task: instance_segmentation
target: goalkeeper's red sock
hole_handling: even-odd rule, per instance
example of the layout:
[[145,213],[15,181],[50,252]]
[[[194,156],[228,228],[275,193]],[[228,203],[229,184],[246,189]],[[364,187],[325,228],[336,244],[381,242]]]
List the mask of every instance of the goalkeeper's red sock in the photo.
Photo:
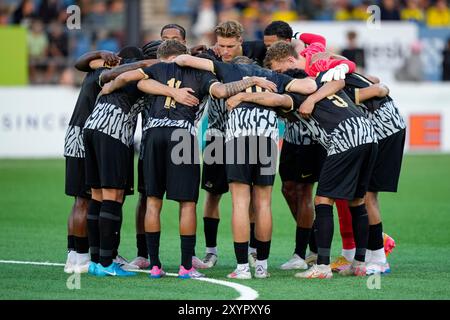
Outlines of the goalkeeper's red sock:
[[356,248],[355,244],[354,239],[352,224],[352,218],[348,203],[346,200],[336,200],[336,205],[338,213],[339,218],[340,232],[342,240],[342,246],[343,250],[351,250]]

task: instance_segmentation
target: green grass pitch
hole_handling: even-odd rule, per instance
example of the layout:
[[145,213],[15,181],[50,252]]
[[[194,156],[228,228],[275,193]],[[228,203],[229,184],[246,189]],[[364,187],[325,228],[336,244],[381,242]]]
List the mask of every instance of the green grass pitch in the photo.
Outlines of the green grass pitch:
[[[278,270],[279,265],[291,256],[294,245],[295,225],[280,191],[280,180],[276,181],[273,194],[274,231],[269,266],[272,278],[236,281],[257,291],[261,299],[450,299],[450,228],[450,155],[407,155],[404,161],[398,194],[381,194],[381,202],[384,230],[397,241],[397,247],[389,259],[392,269],[392,274],[381,277],[380,289],[368,290],[366,278],[337,276],[329,280],[301,280],[293,277],[295,272]],[[0,260],[9,260],[64,263],[66,256],[66,220],[74,199],[64,196],[64,160],[0,160]],[[0,299],[236,299],[239,294],[231,288],[219,285],[192,280],[183,280],[172,277],[160,279],[149,279],[144,273],[129,279],[105,278],[96,278],[86,275],[81,276],[79,290],[69,290],[65,284],[69,276],[64,273],[62,267],[19,265],[0,263]],[[177,272],[180,261],[178,227],[178,211],[176,202],[166,202],[163,208],[162,221],[161,258],[167,272]],[[214,269],[205,271],[208,277],[223,280],[235,265],[231,233],[231,206],[229,193],[221,202],[222,219],[219,228],[219,263]],[[134,210],[137,196],[126,199],[120,253],[127,258],[135,258]],[[203,256],[204,244],[202,217],[203,194],[201,194],[197,213],[198,222],[197,253]],[[335,237],[332,250],[334,257],[340,252],[341,246],[336,213],[335,216]]]

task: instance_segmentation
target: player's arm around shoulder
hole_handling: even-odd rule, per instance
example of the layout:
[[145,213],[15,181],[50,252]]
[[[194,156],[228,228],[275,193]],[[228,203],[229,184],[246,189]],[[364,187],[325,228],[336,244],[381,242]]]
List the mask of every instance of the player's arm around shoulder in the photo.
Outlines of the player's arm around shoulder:
[[159,62],[155,59],[147,59],[149,60],[144,60],[126,64],[121,65],[108,70],[103,71],[100,77],[100,81],[103,83],[106,83],[113,80],[119,76],[120,75],[126,72],[136,70],[140,68],[144,68],[149,67]]
[[309,78],[299,79],[293,79],[285,88],[287,92],[291,92],[303,94],[310,94],[314,93],[317,89],[317,85],[316,81],[312,78],[307,77]]
[[193,107],[199,104],[199,99],[194,96],[194,90],[190,88],[174,88],[167,85],[161,83],[153,79],[146,79],[144,80],[140,80],[137,85],[138,89],[143,92],[154,95],[158,95],[162,96],[171,97],[177,102],[186,106]]
[[281,108],[284,112],[288,112],[292,110],[294,104],[292,99],[289,95],[275,93],[266,91],[264,92],[259,92],[253,93],[245,92],[241,92],[229,98],[226,103],[227,107],[230,111],[238,106],[242,102],[248,102],[257,104],[262,106],[274,108]]
[[182,67],[189,67],[201,70],[213,72],[214,74],[214,64],[211,60],[192,56],[187,54],[183,54],[178,56],[174,59],[174,62],[178,65]]
[[329,96],[333,95],[345,87],[345,80],[338,80],[336,81],[331,81],[324,84],[315,92],[309,95],[307,99],[300,105],[298,111],[302,117],[308,119],[311,115],[314,110],[316,103]]
[[375,98],[381,98],[386,97],[389,93],[389,89],[385,84],[381,83],[377,83],[368,87],[355,90],[355,94],[357,97],[358,102],[363,102],[370,99]]
[[141,68],[138,69],[129,71],[123,73],[118,76],[113,80],[105,84],[102,89],[101,93],[102,95],[109,94],[118,89],[123,87],[129,83],[133,81],[138,81],[147,78],[149,78]]

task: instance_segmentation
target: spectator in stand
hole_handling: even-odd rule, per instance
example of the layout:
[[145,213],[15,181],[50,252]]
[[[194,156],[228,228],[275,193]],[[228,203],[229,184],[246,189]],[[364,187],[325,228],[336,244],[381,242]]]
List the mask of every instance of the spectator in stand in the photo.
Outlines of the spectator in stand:
[[45,60],[47,55],[48,45],[48,39],[46,34],[44,31],[44,26],[41,20],[35,18],[31,25],[31,29],[28,33],[28,40],[27,38],[29,57],[29,65],[30,81],[33,83],[40,82],[41,80],[38,73],[44,68],[46,62]]
[[219,6],[218,23],[231,20],[237,21],[240,20],[240,12],[237,7],[236,0],[221,0]]
[[102,28],[106,25],[107,17],[107,6],[105,1],[98,0],[94,0],[92,2],[94,3],[89,5],[89,12],[86,17],[85,22],[87,25],[93,28]]
[[332,17],[326,7],[327,5],[326,1],[318,0],[296,0],[296,5],[300,20],[332,20]]
[[357,33],[354,31],[349,31],[347,34],[347,39],[348,43],[346,48],[341,52],[342,55],[355,63],[357,67],[356,71],[360,73],[364,73],[365,65],[365,57],[364,48],[360,47],[358,47],[357,40]]
[[367,11],[368,8],[371,3],[371,2],[367,0],[363,0],[363,1],[359,3],[353,8],[352,12],[352,16],[353,20],[359,20],[366,21],[371,15],[371,13]]
[[443,57],[442,76],[442,80],[445,81],[450,81],[450,37],[447,41],[447,43],[446,47],[443,52]]
[[102,50],[114,52],[118,52],[120,48],[120,44],[116,38],[114,37],[112,33],[106,30],[102,30],[98,32],[98,38],[96,44],[96,50]]
[[44,24],[48,24],[53,21],[58,19],[59,13],[62,9],[60,5],[60,1],[56,0],[41,0],[40,4],[37,11],[38,15],[42,20]]
[[401,20],[410,21],[420,23],[420,24],[424,22],[424,14],[422,9],[420,8],[418,0],[406,0],[406,7],[401,10]]
[[8,25],[9,21],[9,11],[7,6],[0,5],[0,26],[4,26]]
[[68,54],[68,38],[61,24],[55,21],[49,27],[49,33],[48,38],[49,42],[48,53],[48,65],[46,74],[45,81],[49,83],[55,83],[58,81],[57,77],[59,73],[58,71],[62,70],[64,66],[68,64],[67,60]]
[[255,39],[261,39],[262,35],[262,30],[260,20],[261,22],[261,8],[260,1],[256,0],[249,0],[246,7],[242,11],[242,13],[240,21],[244,28],[244,36],[243,34],[244,39],[254,40]]
[[272,20],[276,21],[279,20],[284,21],[289,23],[290,22],[298,20],[298,16],[296,11],[293,8],[291,0],[276,0],[277,9],[275,11],[272,16]]
[[31,0],[22,0],[18,7],[17,7],[13,13],[12,22],[14,24],[21,24],[26,26],[30,26],[31,24],[31,20],[32,20],[36,17],[35,13],[35,9],[34,2]]
[[216,24],[217,18],[216,13],[214,9],[214,4],[213,0],[202,0],[200,7],[198,12],[197,19],[192,28],[193,33],[197,39],[197,43],[204,43],[209,45],[213,45],[215,41],[214,38],[214,34],[213,30]]
[[112,31],[122,31],[123,27],[125,24],[125,16],[124,14],[125,10],[124,1],[122,0],[114,0],[110,2],[106,17],[106,28]]
[[391,20],[396,21],[400,20],[400,12],[398,8],[398,5],[397,0],[383,0],[380,7],[381,11],[381,20]]
[[435,4],[428,9],[426,14],[427,26],[432,27],[449,27],[450,25],[450,10],[447,4],[446,0],[436,0]]
[[423,65],[421,58],[422,44],[418,41],[413,43],[411,47],[411,54],[405,59],[403,64],[400,69],[399,68],[395,74],[395,78],[400,81],[414,81],[416,82],[423,81],[424,76],[424,72]]
[[335,11],[334,18],[335,20],[340,21],[345,21],[350,20],[352,19],[352,15],[350,5],[348,0],[337,0],[335,1],[333,10]]

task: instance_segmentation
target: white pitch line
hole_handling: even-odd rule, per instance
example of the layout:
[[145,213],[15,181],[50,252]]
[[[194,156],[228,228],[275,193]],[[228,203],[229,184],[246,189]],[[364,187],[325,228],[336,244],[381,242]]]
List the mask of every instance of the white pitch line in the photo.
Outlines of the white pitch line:
[[[255,300],[259,295],[257,291],[247,286],[232,282],[220,280],[209,278],[196,278],[192,280],[194,280],[212,283],[215,284],[226,286],[232,288],[237,291],[240,295],[239,297],[234,300]],[[171,273],[166,273],[167,276],[177,277],[178,275],[179,274]],[[150,273],[150,271],[144,270],[137,270],[137,272],[148,273]]]
[[52,266],[63,266],[66,264],[59,263],[41,262],[20,261],[6,260],[0,260],[0,263],[9,264],[18,264],[33,265]]
[[[232,282],[220,280],[209,278],[198,278],[192,280],[196,280],[225,286],[229,287],[237,291],[240,296],[235,300],[255,300],[259,295],[257,291],[247,286]],[[0,260],[0,263],[7,264],[20,264],[29,265],[52,266],[63,266],[66,265],[61,263],[41,262],[24,261],[4,260]],[[176,277],[178,276],[178,274],[172,273],[166,273],[167,276]],[[150,271],[144,270],[136,270],[137,272],[146,273],[150,273]]]

